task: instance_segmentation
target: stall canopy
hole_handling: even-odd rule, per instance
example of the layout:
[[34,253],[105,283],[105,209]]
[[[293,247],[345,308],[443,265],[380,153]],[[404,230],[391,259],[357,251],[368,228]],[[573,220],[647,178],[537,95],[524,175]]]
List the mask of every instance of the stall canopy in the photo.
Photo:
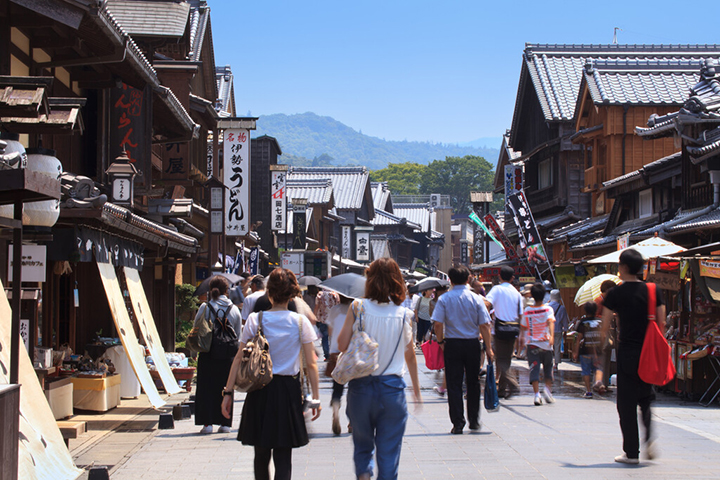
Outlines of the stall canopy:
[[160,396],[153,380],[147,367],[131,322],[113,264],[97,262],[98,267],[117,331],[129,360],[141,385],[153,407],[158,408],[166,404]]
[[140,278],[138,270],[126,267],[123,267],[127,286],[133,309],[146,345],[149,349],[153,359],[154,364],[164,385],[166,392],[171,395],[180,392],[180,389],[168,363],[162,343],[159,340],[159,336]]
[[[636,250],[642,254],[646,259],[659,257],[685,251],[685,248],[659,237],[652,237],[627,248]],[[590,260],[586,263],[593,264],[619,263],[620,254],[626,249],[622,249]]]
[[[18,478],[22,479],[49,478],[62,480],[63,479],[76,479],[82,472],[75,467],[45,396],[26,350],[21,347],[19,357],[19,381],[21,385],[20,404],[20,430]],[[9,380],[10,344],[11,330],[10,325],[11,309],[0,281],[0,384],[7,384]]]

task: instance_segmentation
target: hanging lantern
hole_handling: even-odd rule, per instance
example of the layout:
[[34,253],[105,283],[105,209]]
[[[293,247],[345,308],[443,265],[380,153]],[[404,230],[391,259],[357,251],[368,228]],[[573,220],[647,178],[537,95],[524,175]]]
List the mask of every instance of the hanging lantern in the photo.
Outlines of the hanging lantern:
[[[60,211],[59,200],[48,200],[36,202],[25,203],[23,207],[23,225],[34,226],[52,227],[58,220]],[[55,150],[40,148],[29,148],[27,151],[27,170],[43,174],[56,180],[60,179],[63,169],[61,162],[57,159]]]
[[[25,148],[19,141],[19,135],[17,134],[6,132],[0,132],[0,139],[7,144],[3,152],[3,155],[8,155],[16,152],[20,152],[20,161],[12,165],[12,168],[25,168],[27,164],[27,154]],[[9,218],[13,219],[13,205],[2,205],[0,208],[0,217]]]
[[138,172],[134,165],[130,162],[124,148],[122,152],[109,167],[106,171],[111,189],[111,202],[117,205],[124,205],[133,208],[134,204],[134,179]]

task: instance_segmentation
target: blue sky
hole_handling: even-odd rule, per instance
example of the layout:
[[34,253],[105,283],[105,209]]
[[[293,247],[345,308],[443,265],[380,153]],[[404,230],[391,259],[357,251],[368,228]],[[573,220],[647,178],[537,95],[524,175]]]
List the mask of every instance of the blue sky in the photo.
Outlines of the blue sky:
[[511,124],[524,43],[612,43],[613,27],[623,28],[618,34],[619,43],[720,43],[716,29],[699,26],[720,13],[720,4],[703,3],[699,12],[677,1],[571,2],[547,1],[524,2],[418,1],[266,1],[207,0],[211,10],[216,65],[231,64],[235,77],[236,105],[239,115],[312,112],[332,117],[363,133],[389,140],[413,140],[452,143],[469,141],[483,137],[499,137]]

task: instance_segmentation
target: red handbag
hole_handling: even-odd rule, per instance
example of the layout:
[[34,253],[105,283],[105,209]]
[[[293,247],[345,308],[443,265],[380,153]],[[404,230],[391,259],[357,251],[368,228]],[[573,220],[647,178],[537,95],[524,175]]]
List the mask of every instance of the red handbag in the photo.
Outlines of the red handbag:
[[660,330],[656,321],[656,301],[657,289],[656,285],[652,283],[647,283],[649,304],[648,311],[648,324],[639,362],[638,373],[641,380],[647,383],[660,386],[665,385],[675,378],[676,371],[671,358],[671,354],[670,346]]
[[444,368],[444,352],[440,345],[435,340],[428,340],[421,345],[421,349],[425,358],[426,367],[430,370],[440,370]]

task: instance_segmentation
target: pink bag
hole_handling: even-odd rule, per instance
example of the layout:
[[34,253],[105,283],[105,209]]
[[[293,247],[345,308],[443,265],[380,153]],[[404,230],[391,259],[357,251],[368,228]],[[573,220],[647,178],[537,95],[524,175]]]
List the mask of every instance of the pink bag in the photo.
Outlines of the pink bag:
[[440,370],[444,368],[444,352],[440,345],[432,339],[422,344],[421,347],[424,357],[425,357],[426,367],[431,370]]

